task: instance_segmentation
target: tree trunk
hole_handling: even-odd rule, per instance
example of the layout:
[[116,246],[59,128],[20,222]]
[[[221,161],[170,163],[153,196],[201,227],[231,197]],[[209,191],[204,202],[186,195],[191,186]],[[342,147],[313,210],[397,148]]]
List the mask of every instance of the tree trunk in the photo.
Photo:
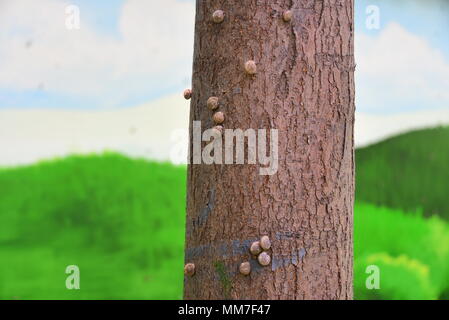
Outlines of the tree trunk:
[[[197,0],[191,113],[190,162],[188,169],[188,181],[185,262],[195,264],[195,274],[185,275],[184,292],[186,299],[352,299],[353,251],[354,150],[353,145],[354,104],[353,0]],[[278,129],[278,171],[272,175],[262,175],[259,169],[264,166],[260,164],[194,164],[195,137],[192,122],[201,120],[202,130],[214,127],[213,112],[206,107],[209,97],[219,97],[219,110],[225,114],[224,129]],[[273,246],[266,252],[272,257],[269,266],[261,266],[248,248],[263,235],[268,235]],[[245,61],[256,61],[257,72],[254,76],[245,72]],[[246,260],[251,264],[251,273],[246,276],[239,272],[239,265]],[[214,22],[212,16],[216,10],[224,11],[224,20],[220,23]],[[292,13],[291,21],[282,17],[287,9]],[[245,142],[245,152],[250,147]]]

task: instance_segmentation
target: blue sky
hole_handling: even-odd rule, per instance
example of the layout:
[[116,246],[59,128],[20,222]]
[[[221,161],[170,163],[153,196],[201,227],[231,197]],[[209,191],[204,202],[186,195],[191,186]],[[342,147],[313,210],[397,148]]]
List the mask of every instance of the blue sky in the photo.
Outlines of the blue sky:
[[[449,97],[446,93],[449,85],[449,2],[441,0],[356,0],[356,61],[358,66],[356,76],[356,85],[357,107],[359,111],[375,114],[389,114],[403,112],[411,112],[445,108],[449,107]],[[370,5],[378,6],[380,14],[380,28],[369,30],[365,25],[367,17],[366,8]]]
[[70,3],[79,6],[83,13],[83,19],[85,19],[94,27],[96,31],[118,37],[119,35],[118,23],[121,12],[122,6],[125,0],[71,0]]
[[[0,5],[0,68],[4,72],[4,79],[0,79],[0,108],[36,108],[103,109],[130,107],[181,92],[185,87],[189,87],[192,60],[193,40],[194,0],[143,1],[139,0],[41,0],[30,2],[26,0],[4,0]],[[357,105],[358,111],[383,114],[449,107],[449,98],[445,92],[448,76],[446,65],[449,61],[449,5],[443,0],[356,0],[356,13]],[[68,31],[64,24],[65,14],[64,9],[69,3],[80,7],[81,29]],[[367,5],[377,5],[380,10],[380,30],[368,30],[365,26]],[[409,48],[408,67],[400,55],[402,47]],[[426,59],[432,63],[425,66],[416,66]],[[40,9],[37,3],[46,8],[39,14]],[[16,36],[17,29],[22,31]]]
[[[3,72],[3,80],[0,74],[0,108],[56,108],[79,109],[108,109],[118,107],[130,107],[151,101],[180,91],[189,86],[193,51],[194,2],[185,0],[146,1],[135,0],[41,0],[30,2],[26,0],[3,0],[0,4],[0,67]],[[67,30],[65,23],[67,16],[65,10],[68,5],[75,5],[79,7],[81,25],[79,30]]]
[[[442,50],[447,58],[449,58],[449,2],[442,0],[356,0],[356,14],[355,18],[357,31],[366,33],[372,36],[378,36],[387,25],[392,22],[397,22],[409,31],[428,40],[433,46]],[[381,18],[381,29],[377,30],[375,29],[369,30],[365,28],[365,19],[366,15],[365,10],[367,5],[376,5],[380,8]]]

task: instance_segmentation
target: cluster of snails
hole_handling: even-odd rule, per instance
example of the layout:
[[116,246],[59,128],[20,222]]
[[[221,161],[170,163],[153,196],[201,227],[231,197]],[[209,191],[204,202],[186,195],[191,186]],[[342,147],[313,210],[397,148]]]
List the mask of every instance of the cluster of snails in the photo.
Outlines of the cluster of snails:
[[[258,263],[262,266],[268,266],[271,262],[271,257],[267,251],[271,248],[271,242],[268,236],[263,236],[260,240],[252,243],[250,247],[250,253],[257,258]],[[225,114],[220,111],[214,112],[219,108],[219,98],[214,96],[213,97],[209,97],[206,104],[209,110],[214,111],[213,118],[215,125],[214,129],[219,131],[221,134],[223,131],[223,124],[225,120]],[[257,65],[255,61],[249,60],[244,65],[244,70],[246,74],[252,76],[257,73]],[[219,24],[223,22],[225,18],[225,13],[221,10],[216,10],[212,15],[212,20],[215,24]],[[249,275],[251,272],[251,267],[250,262],[246,261],[239,265],[239,272],[243,275]],[[191,263],[187,263],[184,268],[185,275],[192,276],[195,274],[195,264]],[[293,14],[291,10],[283,11],[282,18],[284,22],[289,22],[292,20]],[[184,97],[187,101],[192,98],[192,90],[187,88],[184,92]]]
[[[257,257],[258,263],[262,266],[268,266],[271,262],[271,257],[267,251],[271,248],[271,242],[268,236],[263,236],[260,240],[252,243],[250,247],[250,253],[255,257]],[[241,264],[239,268],[240,273],[244,275],[249,275],[251,271],[250,263],[246,261]]]
[[[225,14],[224,11],[220,10],[216,10],[212,15],[212,21],[217,24],[219,24],[223,22],[225,18]],[[289,22],[292,20],[293,14],[291,10],[287,10],[283,12],[282,18],[284,22]]]
[[[215,124],[214,129],[221,133],[223,132],[223,127],[222,125],[225,120],[225,116],[223,112],[219,111],[213,114],[213,120]],[[249,59],[244,65],[244,69],[247,75],[255,75],[257,72],[257,66],[255,61]],[[225,13],[221,10],[216,10],[212,15],[212,21],[217,24],[219,24],[223,22],[225,18]],[[219,108],[219,104],[218,97],[210,97],[207,102],[207,107],[213,111]],[[285,22],[290,22],[292,18],[292,11],[288,10],[283,13],[282,17]],[[187,100],[191,99],[192,95],[192,90],[187,88],[184,92],[184,98]]]
[[[262,266],[268,266],[271,262],[271,257],[267,251],[271,249],[271,242],[268,236],[262,236],[260,240],[252,243],[249,250],[253,257],[256,257],[258,262]],[[248,276],[251,272],[251,266],[250,262],[246,261],[241,263],[239,267],[239,272],[243,275]],[[195,264],[191,263],[187,263],[184,268],[185,275],[189,276],[193,276],[195,273]]]
[[224,113],[220,111],[216,112],[215,111],[219,108],[219,98],[217,97],[210,97],[207,101],[207,105],[208,109],[215,112],[213,117],[213,121],[217,125],[213,128],[221,133],[222,133],[223,129],[224,128],[220,125],[224,123],[225,117]]

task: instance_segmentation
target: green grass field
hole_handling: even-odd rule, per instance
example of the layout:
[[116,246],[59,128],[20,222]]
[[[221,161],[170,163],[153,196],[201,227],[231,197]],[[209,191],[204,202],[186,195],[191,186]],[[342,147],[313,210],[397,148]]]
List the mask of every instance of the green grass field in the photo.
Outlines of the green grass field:
[[[44,163],[29,167],[0,171],[0,298],[38,299],[84,299],[103,298],[130,299],[181,298],[181,289],[183,281],[183,261],[185,190],[185,168],[128,159],[121,156],[109,154],[104,156],[72,157],[59,161]],[[72,264],[79,265],[81,273],[81,290],[65,290],[65,267]]]
[[[182,167],[139,160],[132,160],[116,154],[106,154],[80,157],[76,156],[20,168],[0,170],[0,299],[178,299],[182,298],[186,170]],[[426,156],[425,137],[442,144],[447,129],[435,129],[405,135],[357,152],[357,201],[355,213],[355,297],[361,299],[449,299],[449,223],[440,217],[426,217],[414,208],[422,208],[427,213],[436,213],[447,219],[444,198],[444,178],[449,161],[444,161],[444,150],[436,148],[434,156]],[[81,290],[66,290],[65,285],[65,268],[73,263],[81,269]],[[381,268],[381,290],[367,290],[365,284],[367,266],[375,264]],[[369,202],[400,209],[395,209],[367,204]],[[416,149],[406,139],[417,140]],[[423,198],[414,198],[418,188]]]
[[[426,219],[419,213],[411,213],[405,214],[401,211],[365,204],[357,203],[355,207],[354,236],[354,273],[355,297],[361,299],[449,299],[449,224],[437,217]],[[377,265],[381,271],[380,290],[366,290],[365,283],[367,277],[366,270],[368,265]]]

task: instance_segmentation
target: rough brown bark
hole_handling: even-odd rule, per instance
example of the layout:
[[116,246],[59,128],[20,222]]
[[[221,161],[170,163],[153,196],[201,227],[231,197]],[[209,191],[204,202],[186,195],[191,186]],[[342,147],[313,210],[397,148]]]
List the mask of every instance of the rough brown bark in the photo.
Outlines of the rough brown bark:
[[[188,171],[186,246],[185,262],[195,264],[195,276],[185,276],[185,299],[352,299],[354,166],[353,147],[354,100],[353,0],[197,0],[192,97],[190,121],[201,120],[203,129],[213,128],[212,113],[206,106],[208,97],[217,96],[220,100],[220,109],[226,116],[223,126],[227,128],[279,129],[279,171],[271,176],[259,175],[258,165],[224,165],[189,164]],[[249,254],[249,245],[263,235],[268,235],[272,242],[272,263],[267,267],[261,267]],[[243,66],[247,60],[256,60],[258,71],[254,77],[245,74]],[[238,273],[240,262],[251,261],[252,271],[248,277]],[[220,24],[212,23],[212,13],[218,9],[225,11],[225,20]],[[292,10],[293,17],[290,23],[283,22],[282,15],[285,10]]]

